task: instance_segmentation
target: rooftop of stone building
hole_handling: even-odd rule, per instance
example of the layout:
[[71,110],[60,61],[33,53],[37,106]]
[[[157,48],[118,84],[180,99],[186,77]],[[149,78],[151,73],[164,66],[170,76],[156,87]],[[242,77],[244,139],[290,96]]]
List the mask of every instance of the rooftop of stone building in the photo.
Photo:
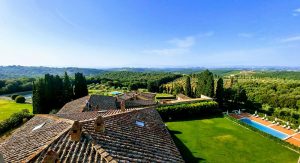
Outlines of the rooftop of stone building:
[[[6,141],[0,145],[0,150],[6,162],[40,162],[45,159],[54,158],[63,162],[157,162],[183,162],[182,158],[161,118],[158,113],[154,108],[138,108],[134,109],[127,109],[122,111],[118,110],[108,110],[104,112],[99,111],[66,114],[48,115],[37,115],[29,121],[16,132]],[[97,129],[100,124],[101,130]]]

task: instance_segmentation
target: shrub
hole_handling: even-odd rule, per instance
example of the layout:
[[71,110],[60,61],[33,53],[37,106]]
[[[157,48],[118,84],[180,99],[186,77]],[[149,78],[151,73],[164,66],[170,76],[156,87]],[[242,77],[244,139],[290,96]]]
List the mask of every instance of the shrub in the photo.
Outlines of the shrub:
[[171,96],[166,96],[156,97],[157,100],[162,99],[176,99],[176,96],[173,96],[169,95]]
[[213,101],[204,101],[206,102],[188,103],[172,105],[162,105],[157,108],[157,110],[161,116],[165,121],[170,119],[171,118],[173,120],[179,119],[196,118],[215,115],[218,114],[222,113],[221,112],[218,108],[218,103]]
[[20,112],[15,113],[10,116],[11,117],[5,120],[0,122],[0,132],[1,134],[6,132],[12,129],[17,127],[23,123],[23,119],[29,119],[34,116],[31,114],[30,113],[27,109],[25,109]]
[[48,113],[51,114],[55,114],[59,111],[57,109],[53,109]]
[[17,96],[20,96],[17,94],[13,94],[12,96],[11,94],[11,99],[14,100],[15,100]]
[[15,99],[16,103],[25,103],[26,100],[25,97],[21,96],[17,96]]

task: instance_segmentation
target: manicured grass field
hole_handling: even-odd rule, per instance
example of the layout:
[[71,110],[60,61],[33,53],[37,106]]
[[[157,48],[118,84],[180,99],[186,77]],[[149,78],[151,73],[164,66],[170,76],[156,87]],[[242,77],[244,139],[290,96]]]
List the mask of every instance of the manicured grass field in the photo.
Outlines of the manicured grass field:
[[0,121],[1,121],[10,117],[13,113],[18,112],[24,109],[28,109],[31,113],[32,111],[32,104],[21,104],[15,103],[15,101],[6,100],[2,99],[0,99]]
[[176,144],[183,154],[187,162],[226,162],[231,163],[235,162],[240,163],[252,162],[259,163],[257,162],[292,163],[296,163],[300,155],[256,133],[238,125],[225,118],[210,118],[212,119],[195,120],[171,122],[167,123]]

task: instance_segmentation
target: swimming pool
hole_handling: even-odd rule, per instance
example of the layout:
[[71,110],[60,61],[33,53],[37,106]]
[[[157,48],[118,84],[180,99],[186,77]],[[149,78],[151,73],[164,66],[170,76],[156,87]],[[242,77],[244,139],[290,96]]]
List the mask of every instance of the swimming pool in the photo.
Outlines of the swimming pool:
[[245,123],[262,131],[272,135],[279,138],[283,140],[284,139],[288,137],[288,135],[278,131],[266,126],[251,120],[252,119],[247,118],[243,118],[239,120]]

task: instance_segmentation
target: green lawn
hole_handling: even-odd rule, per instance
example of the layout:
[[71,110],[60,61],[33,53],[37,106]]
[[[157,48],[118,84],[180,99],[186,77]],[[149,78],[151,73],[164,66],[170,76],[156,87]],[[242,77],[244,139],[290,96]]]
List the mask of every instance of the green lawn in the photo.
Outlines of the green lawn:
[[288,149],[250,130],[248,130],[240,126],[225,118],[213,118],[211,119],[195,120],[171,122],[167,123],[168,127],[170,130],[178,147],[182,152],[187,162],[225,162],[231,163],[235,162],[240,163],[250,162],[287,163],[296,163],[300,155]]
[[0,121],[1,121],[10,117],[13,113],[18,112],[24,109],[28,109],[31,113],[32,111],[32,104],[19,104],[15,103],[15,101],[6,100],[2,99],[0,99]]

